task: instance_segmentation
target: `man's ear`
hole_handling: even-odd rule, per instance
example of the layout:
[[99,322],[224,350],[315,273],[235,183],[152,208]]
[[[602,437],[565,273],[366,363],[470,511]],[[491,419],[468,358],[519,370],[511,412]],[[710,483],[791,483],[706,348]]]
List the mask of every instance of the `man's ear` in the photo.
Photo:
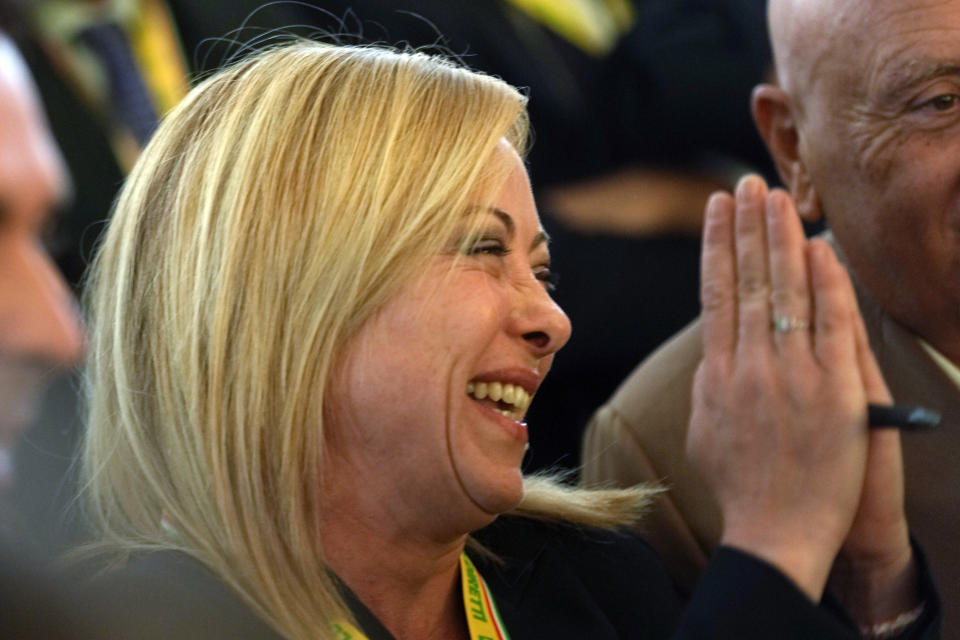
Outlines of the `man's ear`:
[[786,185],[794,199],[800,217],[806,222],[814,222],[823,217],[818,195],[807,171],[800,149],[800,138],[792,108],[789,95],[779,87],[767,83],[756,86],[752,94],[751,105],[754,122],[772,157],[782,181]]

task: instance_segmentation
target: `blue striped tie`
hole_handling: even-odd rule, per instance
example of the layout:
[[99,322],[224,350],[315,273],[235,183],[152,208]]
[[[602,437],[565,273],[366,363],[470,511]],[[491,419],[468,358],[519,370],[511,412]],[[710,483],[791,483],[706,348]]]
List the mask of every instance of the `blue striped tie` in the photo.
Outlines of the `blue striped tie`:
[[83,29],[78,35],[79,40],[89,48],[98,58],[105,69],[108,81],[110,103],[113,111],[113,117],[131,131],[141,147],[147,143],[158,123],[156,111],[143,79],[135,63],[129,41],[121,27],[114,22],[104,22]]

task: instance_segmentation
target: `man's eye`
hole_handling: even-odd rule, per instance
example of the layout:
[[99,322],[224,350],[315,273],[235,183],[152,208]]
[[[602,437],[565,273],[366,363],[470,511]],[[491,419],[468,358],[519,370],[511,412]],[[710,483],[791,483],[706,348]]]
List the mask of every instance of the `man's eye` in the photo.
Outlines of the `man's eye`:
[[947,111],[955,107],[960,101],[960,95],[954,94],[942,94],[922,104],[920,108],[931,108],[937,111]]
[[55,257],[59,257],[69,249],[70,244],[67,235],[62,227],[55,222],[56,217],[51,216],[44,224],[40,231],[39,237],[41,242],[48,254]]

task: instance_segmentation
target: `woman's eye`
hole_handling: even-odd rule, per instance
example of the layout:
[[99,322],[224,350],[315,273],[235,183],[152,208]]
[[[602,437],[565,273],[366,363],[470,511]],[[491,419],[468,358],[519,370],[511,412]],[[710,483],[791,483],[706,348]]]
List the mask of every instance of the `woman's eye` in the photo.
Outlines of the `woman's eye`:
[[477,240],[465,243],[463,251],[466,255],[492,255],[501,257],[509,254],[510,250],[501,240],[494,238],[481,238]]
[[534,274],[535,278],[540,281],[548,292],[552,292],[556,290],[559,278],[557,273],[548,266],[543,266],[535,269]]

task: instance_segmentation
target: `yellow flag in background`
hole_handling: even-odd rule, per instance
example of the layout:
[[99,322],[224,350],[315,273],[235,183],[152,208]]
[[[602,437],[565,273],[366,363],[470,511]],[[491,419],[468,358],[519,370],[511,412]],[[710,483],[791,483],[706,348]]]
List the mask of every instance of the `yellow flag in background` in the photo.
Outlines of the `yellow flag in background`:
[[153,98],[158,114],[163,115],[177,104],[186,94],[189,89],[188,73],[176,31],[169,10],[163,0],[139,0],[139,10],[132,19],[128,29],[134,53],[140,64],[146,85]]
[[602,57],[612,50],[619,38],[629,30],[635,22],[636,14],[633,5],[627,0],[508,0],[508,2],[535,20],[543,24],[568,41],[592,56]]

